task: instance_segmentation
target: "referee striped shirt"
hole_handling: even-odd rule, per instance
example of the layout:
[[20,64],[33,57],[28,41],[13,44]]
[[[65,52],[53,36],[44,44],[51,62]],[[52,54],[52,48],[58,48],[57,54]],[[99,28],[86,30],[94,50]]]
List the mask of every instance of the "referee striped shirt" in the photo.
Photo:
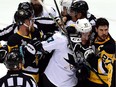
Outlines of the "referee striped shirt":
[[37,87],[36,83],[33,78],[22,73],[22,71],[10,71],[8,70],[7,74],[3,77],[0,79],[0,87]]

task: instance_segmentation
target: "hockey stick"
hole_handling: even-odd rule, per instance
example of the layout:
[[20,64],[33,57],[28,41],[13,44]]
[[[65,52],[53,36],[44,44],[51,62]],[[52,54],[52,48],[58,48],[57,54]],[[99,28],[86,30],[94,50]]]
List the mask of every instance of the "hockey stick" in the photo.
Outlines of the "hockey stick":
[[[85,58],[84,59],[85,63],[86,61],[86,66],[91,70],[94,72],[95,72],[95,73],[104,85],[107,87],[107,85],[101,78],[98,74],[98,72],[93,69],[95,68],[92,68],[88,62],[87,62]],[[57,0],[54,0],[55,5],[59,15],[62,23],[64,27],[64,21],[63,23],[62,17],[57,4],[56,1]],[[71,4],[75,1],[76,0],[73,0]],[[70,40],[70,37],[68,35],[69,38],[68,39]],[[77,54],[73,51],[75,54],[75,55]],[[72,44],[71,42],[70,45]],[[67,59],[67,61],[68,61],[68,60]]]
[[[60,32],[62,30],[63,33],[67,33],[67,31],[62,28],[56,20],[53,15],[50,13],[48,11],[45,5],[43,3],[41,0],[39,0],[40,3],[43,7],[45,10],[57,25],[58,27],[61,28],[59,29]],[[62,29],[60,30],[60,29]]]
[[[61,31],[66,36],[69,42],[69,44],[72,51],[73,51],[73,54],[74,54],[74,59],[75,59],[75,62],[77,57],[76,57],[76,53],[73,51],[73,46],[69,36],[68,33],[65,28],[63,28],[59,25],[59,23],[55,20],[54,16],[51,13],[49,13],[46,7],[41,0],[38,0],[43,7],[49,15],[54,21],[57,24],[58,27],[60,27],[58,28],[60,32]],[[59,28],[60,28],[60,29]]]
[[64,27],[64,22],[62,18],[62,16],[59,10],[56,0],[54,0],[55,5],[59,15],[61,21],[63,25],[63,29]]
[[[77,57],[76,58],[76,54],[73,49],[72,43],[68,34],[66,30],[67,29],[62,28],[54,18],[52,14],[48,12],[47,8],[45,6],[42,2],[43,1],[39,1],[40,3],[49,15],[51,17],[61,30],[60,31],[62,30],[65,36],[68,38],[70,46],[72,50],[74,55],[74,57],[75,61]],[[94,67],[93,69],[88,62],[88,60],[87,62],[85,58],[86,63],[87,67],[94,72],[95,72],[95,73],[101,81],[102,83],[103,81],[103,84],[107,85],[106,84],[105,82],[104,84],[104,82],[95,70],[94,71]]]

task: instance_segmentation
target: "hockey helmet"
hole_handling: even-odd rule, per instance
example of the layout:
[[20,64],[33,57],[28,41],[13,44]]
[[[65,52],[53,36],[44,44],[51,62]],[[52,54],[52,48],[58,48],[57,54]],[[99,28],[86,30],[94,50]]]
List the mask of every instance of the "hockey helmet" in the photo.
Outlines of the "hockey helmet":
[[4,63],[5,63],[6,68],[11,69],[15,69],[19,67],[19,63],[23,63],[22,64],[24,63],[23,59],[24,59],[19,50],[17,49],[13,50],[11,52],[7,53]]
[[74,24],[72,24],[66,27],[66,29],[68,34],[76,34],[77,32],[77,31]]
[[28,10],[32,12],[33,15],[34,13],[34,11],[32,5],[28,2],[23,2],[18,5],[18,10],[24,9],[22,10]]
[[67,32],[70,37],[70,40],[74,43],[81,42],[80,34],[75,27],[75,25],[71,25],[66,27]]
[[80,12],[84,11],[84,12],[88,10],[89,8],[87,2],[80,0],[81,1],[77,1],[73,2],[70,8],[72,10],[76,12]]
[[85,33],[90,32],[92,30],[92,26],[89,21],[85,18],[81,19],[78,19],[76,22],[75,27],[78,32]]
[[72,3],[72,0],[60,0],[60,5],[63,7],[65,7],[69,9]]
[[17,25],[22,25],[26,19],[30,19],[32,16],[32,15],[31,11],[27,10],[25,10],[21,9],[21,10],[16,11],[14,17],[15,21]]

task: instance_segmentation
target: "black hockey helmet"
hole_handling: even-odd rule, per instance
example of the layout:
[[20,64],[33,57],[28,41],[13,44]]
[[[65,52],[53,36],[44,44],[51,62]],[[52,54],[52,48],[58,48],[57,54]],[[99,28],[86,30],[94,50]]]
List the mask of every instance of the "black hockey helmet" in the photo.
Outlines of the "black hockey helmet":
[[25,10],[21,9],[21,10],[16,11],[14,15],[14,18],[17,25],[22,25],[26,19],[29,19],[33,16],[32,15],[31,11],[27,10]]
[[76,26],[71,25],[66,27],[67,32],[69,35],[72,34],[76,34],[77,32],[76,28],[74,27]]
[[28,10],[32,12],[33,15],[34,13],[34,11],[32,6],[31,3],[27,2],[23,2],[18,5],[18,10],[23,10],[21,9],[26,10]]
[[74,43],[81,42],[80,34],[75,27],[75,25],[69,25],[71,26],[67,26],[66,28],[68,35],[69,37],[70,35],[70,40]]
[[77,2],[73,2],[70,8],[72,10],[76,12],[78,12],[87,11],[89,8],[87,2],[83,1],[75,1]]
[[18,49],[13,49],[11,52],[7,53],[6,57],[4,62],[6,66],[6,68],[11,69],[15,69],[19,67],[19,63],[22,63],[23,65],[24,61],[23,59],[24,59],[22,55]]

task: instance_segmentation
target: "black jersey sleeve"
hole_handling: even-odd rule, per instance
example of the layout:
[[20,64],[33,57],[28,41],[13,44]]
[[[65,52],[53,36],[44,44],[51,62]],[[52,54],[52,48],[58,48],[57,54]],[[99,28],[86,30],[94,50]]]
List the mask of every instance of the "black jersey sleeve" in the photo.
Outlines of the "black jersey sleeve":
[[8,26],[7,27],[0,30],[0,40],[2,40],[7,41],[9,36],[15,33],[15,30],[17,26],[16,24],[12,24]]

